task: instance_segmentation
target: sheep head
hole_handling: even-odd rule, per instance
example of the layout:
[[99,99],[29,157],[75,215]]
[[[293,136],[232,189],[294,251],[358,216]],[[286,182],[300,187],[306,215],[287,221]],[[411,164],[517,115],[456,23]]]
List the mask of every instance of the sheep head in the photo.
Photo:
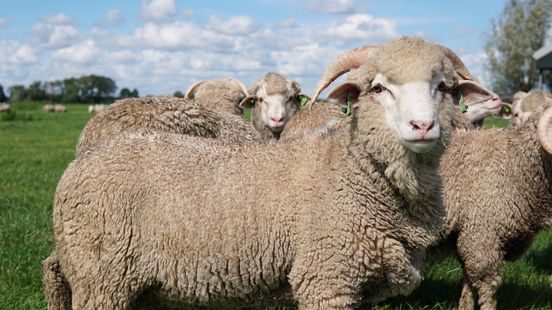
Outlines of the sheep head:
[[419,38],[402,38],[377,47],[365,61],[363,65],[352,73],[346,81],[331,91],[329,97],[341,103],[352,102],[358,107],[353,113],[353,123],[357,124],[357,130],[374,131],[373,123],[385,121],[385,124],[404,147],[416,153],[422,153],[430,151],[437,143],[441,137],[441,124],[448,121],[446,113],[441,113],[445,99],[451,100],[451,90],[457,82],[457,78],[453,64],[439,48]]
[[249,95],[239,104],[240,108],[252,108],[260,110],[260,121],[273,132],[278,133],[282,131],[288,121],[297,111],[304,95],[301,91],[299,84],[278,73],[268,73],[255,83],[249,91]]

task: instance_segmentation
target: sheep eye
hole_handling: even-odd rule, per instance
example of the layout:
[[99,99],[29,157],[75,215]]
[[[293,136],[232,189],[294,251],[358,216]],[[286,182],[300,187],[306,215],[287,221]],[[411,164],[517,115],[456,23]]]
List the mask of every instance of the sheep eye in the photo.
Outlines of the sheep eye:
[[441,81],[438,86],[438,90],[441,92],[444,92],[448,90],[448,88],[446,84],[445,85],[444,81]]
[[377,93],[381,93],[385,88],[380,84],[377,84],[371,88],[371,91]]

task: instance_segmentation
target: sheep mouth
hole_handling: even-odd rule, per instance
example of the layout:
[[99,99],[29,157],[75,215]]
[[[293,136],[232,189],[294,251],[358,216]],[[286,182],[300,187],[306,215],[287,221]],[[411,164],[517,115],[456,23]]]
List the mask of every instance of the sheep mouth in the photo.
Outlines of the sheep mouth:
[[402,139],[401,141],[403,145],[404,146],[410,150],[416,153],[424,153],[428,152],[432,149],[434,145],[436,145],[439,138],[422,138],[420,139]]

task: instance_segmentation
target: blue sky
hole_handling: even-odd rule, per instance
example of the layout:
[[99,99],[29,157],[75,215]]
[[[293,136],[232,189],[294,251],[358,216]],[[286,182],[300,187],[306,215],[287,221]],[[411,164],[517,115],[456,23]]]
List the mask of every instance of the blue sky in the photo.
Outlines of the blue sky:
[[187,1],[171,0],[120,1],[28,0],[4,1],[0,15],[0,83],[5,89],[14,84],[28,85],[34,81],[45,81],[92,74],[108,76],[115,80],[118,87],[138,88],[141,95],[171,95],[175,90],[185,91],[190,84],[198,80],[231,76],[241,80],[249,86],[266,72],[273,71],[284,73],[300,82],[305,93],[311,93],[326,65],[338,54],[353,47],[368,44],[376,44],[404,35],[419,35],[430,41],[445,45],[454,50],[465,62],[469,70],[483,82],[487,81],[485,69],[484,36],[490,29],[491,20],[501,14],[505,1],[416,1],[304,0],[300,1],[284,0]]

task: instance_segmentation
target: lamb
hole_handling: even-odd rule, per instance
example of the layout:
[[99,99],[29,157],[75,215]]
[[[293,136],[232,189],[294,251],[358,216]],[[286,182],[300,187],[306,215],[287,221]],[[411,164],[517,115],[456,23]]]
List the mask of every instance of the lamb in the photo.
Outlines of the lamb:
[[545,112],[535,112],[540,120],[536,117],[529,119],[527,124],[521,128],[460,131],[453,133],[452,142],[442,159],[439,171],[443,184],[443,201],[447,214],[442,239],[453,242],[464,268],[464,282],[459,309],[473,309],[477,296],[480,309],[496,309],[496,290],[501,281],[500,268],[503,260],[514,260],[521,256],[531,243],[534,235],[540,230],[552,226],[552,108]]
[[77,143],[77,155],[122,132],[133,130],[171,132],[209,138],[219,138],[231,142],[244,142],[261,141],[259,134],[238,115],[219,113],[197,104],[192,100],[175,97],[146,97],[142,98],[130,98],[118,101],[97,114],[89,121],[81,133]]
[[253,126],[255,127],[265,141],[276,140],[280,138],[280,134],[291,117],[299,110],[302,97],[305,96],[301,91],[299,84],[295,81],[288,79],[283,75],[278,73],[270,72],[259,79],[248,91],[248,95],[238,106],[243,109],[251,108]]
[[185,97],[189,99],[194,100],[200,105],[214,110],[221,111],[231,114],[242,115],[242,110],[239,106],[240,102],[248,95],[248,90],[242,82],[238,80],[230,78],[220,78],[222,79],[210,80],[204,80],[196,82],[187,89]]
[[83,153],[70,164],[58,184],[54,204],[55,250],[63,276],[70,288],[73,309],[127,309],[144,291],[174,302],[186,302],[195,305],[233,300],[255,300],[257,296],[273,293],[289,284],[300,309],[351,309],[361,302],[362,293],[368,292],[370,301],[412,291],[421,281],[420,266],[426,247],[436,241],[444,216],[439,193],[438,162],[450,133],[449,109],[452,96],[446,90],[457,82],[452,64],[441,50],[419,38],[402,38],[381,45],[358,71],[366,76],[340,85],[360,95],[353,99],[361,103],[354,111],[347,129],[322,137],[289,143],[263,144],[226,144],[221,141],[167,133],[143,134],[132,133],[109,140],[96,149]]
[[0,113],[4,112],[9,113],[11,109],[11,108],[10,104],[6,103],[0,103]]
[[552,105],[552,95],[546,92],[538,90],[533,90],[528,93],[520,91],[514,95],[514,99],[512,105],[512,117],[510,121],[511,128],[518,128],[522,126],[526,122],[533,112],[540,111]]

